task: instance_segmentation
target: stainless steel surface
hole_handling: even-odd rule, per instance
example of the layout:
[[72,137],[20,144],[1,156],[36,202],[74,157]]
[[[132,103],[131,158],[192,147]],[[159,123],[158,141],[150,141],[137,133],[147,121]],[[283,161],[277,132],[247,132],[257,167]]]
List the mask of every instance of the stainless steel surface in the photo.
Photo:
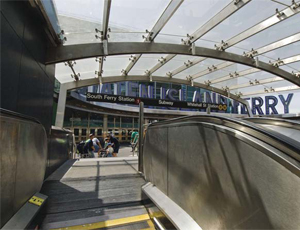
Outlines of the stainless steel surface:
[[[204,229],[297,229],[300,225],[300,193],[294,191],[300,191],[300,164],[286,153],[275,148],[266,141],[259,140],[259,135],[248,134],[247,128],[229,127],[227,123],[221,120],[217,121],[213,117],[210,119],[197,120],[189,119],[177,119],[172,122],[155,123],[149,126],[144,145],[144,162],[146,179],[154,184],[183,209]],[[158,164],[161,160],[161,155],[157,153],[159,149],[164,149],[167,158],[165,164]],[[157,181],[161,180],[162,171],[166,177],[163,188]],[[161,141],[157,142],[156,136],[160,136]]]
[[[144,42],[152,42],[163,28],[182,3],[184,1],[182,0],[171,0],[170,2],[160,17],[151,30],[150,32],[149,30],[144,40]],[[136,55],[134,55],[130,60],[130,62],[126,68],[123,72],[123,76],[124,76],[128,75],[130,71],[137,62],[142,55],[140,54]]]
[[139,168],[138,166],[139,172],[143,172],[144,171],[143,166],[143,151],[144,131],[144,104],[145,103],[141,102],[139,104],[139,120],[138,124],[139,130],[139,137],[138,142],[139,150],[138,148],[139,154]]
[[[272,65],[261,61],[254,61],[252,58],[240,55],[202,47],[196,47],[192,51],[189,46],[172,44],[155,43],[121,42],[117,42],[115,43],[108,43],[108,54],[104,53],[103,47],[96,43],[94,44],[73,45],[53,48],[48,51],[46,63],[56,63],[74,59],[79,59],[91,57],[116,55],[127,54],[145,54],[149,53],[170,54],[177,54],[198,56],[218,59],[237,63],[253,67],[267,72],[283,78],[288,81],[292,82],[296,85],[300,85],[300,79],[288,72]],[[149,77],[147,81],[150,81]]]
[[111,0],[105,0],[104,3],[103,15],[102,28],[103,36],[103,40],[107,40],[109,19],[110,13],[111,4]]
[[72,159],[74,152],[73,154],[74,149],[73,134],[70,130],[68,130],[57,127],[52,126],[48,141],[48,153],[47,166],[45,178],[46,176],[46,178],[58,168],[65,162],[69,159]]
[[44,200],[42,204],[39,206],[26,202],[16,214],[4,225],[2,229],[4,230],[19,229],[27,229],[31,224],[36,216],[41,210],[42,208],[45,204],[48,197],[40,193],[37,193],[33,195]]
[[[56,115],[55,126],[60,127],[62,128],[63,126],[65,110],[66,101],[67,91],[67,87],[66,89],[65,84],[61,84],[60,87],[60,89],[58,101]],[[99,79],[93,79],[94,81]],[[96,82],[95,84],[97,84]]]
[[[162,211],[164,215],[168,217],[168,218],[176,228],[176,229],[185,230],[183,229],[190,230],[201,230],[201,228],[190,215],[167,196],[157,187],[153,185],[153,184],[149,182],[142,187],[142,191],[146,194],[148,198],[150,198],[153,203]],[[158,225],[160,224],[159,222]]]
[[276,125],[270,125],[262,124],[263,127],[267,128],[282,134],[286,136],[295,140],[296,141],[300,142],[300,130],[294,129],[292,128],[280,127]]
[[[250,68],[239,72],[229,73],[230,74],[219,78],[217,78],[211,81],[211,84],[214,84],[229,80],[238,78],[251,74],[261,71],[257,68]],[[298,55],[291,57],[280,60],[283,62],[278,63],[278,66],[280,66],[292,63],[297,62],[300,60],[300,55]],[[276,63],[275,61],[274,63]]]
[[298,121],[294,121],[286,120],[278,118],[245,118],[245,120],[258,124],[259,124],[264,127],[272,130],[282,134],[288,137],[293,139],[298,142],[300,142],[300,122]]
[[0,152],[1,156],[1,226],[7,222],[24,204],[32,195],[39,191],[42,185],[46,169],[47,151],[47,136],[44,127],[34,119],[14,113],[9,113],[1,109],[1,117],[0,115],[1,127],[0,131],[1,137]]

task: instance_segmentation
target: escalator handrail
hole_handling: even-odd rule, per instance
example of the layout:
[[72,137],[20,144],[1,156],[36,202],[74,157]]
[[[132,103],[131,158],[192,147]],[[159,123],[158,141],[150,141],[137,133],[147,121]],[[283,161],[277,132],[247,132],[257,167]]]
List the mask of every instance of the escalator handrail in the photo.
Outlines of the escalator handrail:
[[249,118],[243,118],[243,120],[251,121],[251,122],[259,124],[274,125],[275,125],[288,128],[300,130],[300,122],[298,121],[294,121],[278,118],[274,118],[256,117],[253,117]]
[[23,120],[30,121],[37,123],[41,125],[43,124],[37,119],[33,117],[26,115],[22,114],[12,111],[1,108],[0,107],[0,112],[1,116],[3,114],[10,116],[19,118]]
[[261,126],[253,123],[249,121],[226,117],[222,117],[217,115],[195,115],[193,116],[186,116],[153,123],[148,127],[162,126],[168,124],[174,124],[180,122],[193,121],[202,122],[206,122],[214,124],[223,125],[226,127],[232,128],[239,131],[254,137],[282,151],[298,161],[300,161],[300,143],[295,140],[291,138],[269,129],[265,129]]

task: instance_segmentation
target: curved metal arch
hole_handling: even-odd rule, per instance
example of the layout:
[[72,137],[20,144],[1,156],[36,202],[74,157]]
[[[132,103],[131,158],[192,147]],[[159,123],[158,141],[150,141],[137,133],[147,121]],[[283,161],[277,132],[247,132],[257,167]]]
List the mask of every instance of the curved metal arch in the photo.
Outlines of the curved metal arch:
[[[126,77],[122,76],[102,77],[102,83],[114,83],[128,81],[132,81],[151,82],[149,81],[164,83],[171,83],[187,85],[191,85],[190,81],[181,79],[171,78],[156,76],[152,76],[151,79],[147,76],[134,75],[131,75]],[[238,96],[234,94],[232,94],[227,91],[200,83],[194,82],[192,86],[197,87],[204,89],[214,92],[237,101],[245,105],[247,101]],[[70,82],[61,84],[66,88],[66,90],[70,90],[99,84],[99,82],[98,78],[94,78],[92,79],[88,79],[77,81]]]
[[[63,127],[64,114],[65,110],[66,99],[67,91],[78,88],[99,84],[98,78],[91,78],[93,79],[88,79],[70,82],[61,84],[60,89],[57,112],[56,121],[56,126]],[[133,75],[125,77],[123,76],[103,77],[102,79],[102,83],[114,83],[126,81],[139,81],[146,82],[153,81],[163,83],[174,83],[179,84],[190,85],[190,81],[181,79],[169,78],[166,77],[152,76],[151,79],[147,76],[138,76]],[[206,89],[237,101],[244,105],[247,109],[249,117],[252,117],[253,115],[250,107],[248,101],[245,100],[236,95],[230,93],[226,91],[219,89],[218,88],[195,82],[193,85],[200,88]]]
[[212,49],[208,48],[173,44],[155,43],[125,42],[108,43],[104,45],[102,43],[98,43],[75,45],[68,46],[52,47],[48,50],[46,64],[50,64],[93,57],[117,55],[136,54],[167,54],[186,55],[211,58],[242,64],[262,70],[283,78],[286,80],[291,82],[296,85],[300,86],[300,79],[288,72],[270,64],[254,59],[240,55]]

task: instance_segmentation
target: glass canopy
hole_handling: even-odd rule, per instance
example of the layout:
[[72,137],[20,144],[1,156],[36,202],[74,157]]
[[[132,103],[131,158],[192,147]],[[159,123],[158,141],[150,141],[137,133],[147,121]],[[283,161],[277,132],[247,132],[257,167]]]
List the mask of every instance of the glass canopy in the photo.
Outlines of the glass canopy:
[[[95,43],[107,43],[126,42],[176,44],[186,46],[185,42],[189,40],[189,46],[194,43],[196,47],[203,47],[215,50],[221,47],[224,52],[247,56],[283,70],[299,79],[300,63],[300,1],[278,0],[200,0],[63,0],[54,0],[57,17],[57,23],[64,32],[66,39],[64,46],[68,46]],[[99,72],[102,78],[121,76],[134,76],[155,76],[164,77],[171,82],[176,79],[189,80],[226,90],[244,97],[272,92],[280,93],[289,90],[299,90],[299,85],[292,83],[284,76],[280,76],[238,63],[221,60],[217,57],[209,58],[178,54],[133,54],[120,55],[82,59],[56,64],[56,77],[59,82],[64,83],[80,80],[99,78]],[[102,64],[95,60],[102,57]]]

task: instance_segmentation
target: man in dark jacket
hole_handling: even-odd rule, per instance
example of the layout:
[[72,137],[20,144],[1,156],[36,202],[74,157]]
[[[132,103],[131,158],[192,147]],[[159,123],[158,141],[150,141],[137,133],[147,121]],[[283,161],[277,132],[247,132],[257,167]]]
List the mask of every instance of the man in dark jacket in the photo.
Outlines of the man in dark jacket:
[[118,140],[110,134],[109,135],[108,133],[107,138],[110,140],[108,141],[114,145],[112,146],[114,150],[113,155],[113,157],[117,157],[117,156],[119,149],[120,145]]

